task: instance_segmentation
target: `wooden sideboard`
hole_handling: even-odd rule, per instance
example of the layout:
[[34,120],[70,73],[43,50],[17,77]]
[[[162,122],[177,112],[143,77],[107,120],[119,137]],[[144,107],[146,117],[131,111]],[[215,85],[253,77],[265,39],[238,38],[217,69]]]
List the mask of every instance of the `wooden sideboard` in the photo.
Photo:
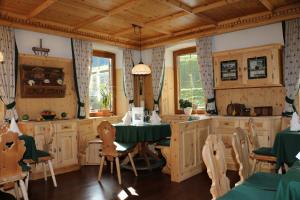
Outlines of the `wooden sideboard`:
[[[77,132],[77,120],[63,120],[59,121],[37,122],[20,122],[19,125],[20,128],[23,133],[33,136],[35,140],[38,149],[47,151],[54,156],[53,162],[53,166],[56,174],[63,173],[79,169],[78,158],[78,150],[77,143],[78,139]],[[32,166],[32,179],[37,179],[43,177],[43,169],[41,164]]]
[[[232,135],[236,127],[240,127],[248,133],[248,122],[250,117],[235,117],[221,116],[212,117],[212,132],[216,134],[221,135],[226,148],[226,160],[228,169],[233,170],[238,170],[238,164],[235,159],[234,152],[232,148]],[[269,117],[251,117],[253,120],[257,130],[257,133],[260,146],[268,147],[272,147],[275,137],[276,133],[278,133],[281,129],[281,123],[282,116],[271,116]],[[269,164],[265,164],[262,166],[263,170],[270,170],[271,166]]]

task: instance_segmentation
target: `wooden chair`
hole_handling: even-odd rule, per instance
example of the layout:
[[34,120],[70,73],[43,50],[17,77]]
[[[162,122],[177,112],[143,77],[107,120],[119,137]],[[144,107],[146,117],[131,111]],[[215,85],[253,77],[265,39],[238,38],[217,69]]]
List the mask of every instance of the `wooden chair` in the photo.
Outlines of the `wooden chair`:
[[255,125],[253,120],[251,117],[249,120],[249,143],[250,141],[249,149],[251,153],[250,156],[250,158],[254,160],[253,168],[252,169],[252,173],[255,172],[257,166],[259,163],[259,168],[261,168],[261,164],[266,162],[275,164],[277,159],[275,155],[272,152],[272,148],[270,147],[260,147],[258,142],[258,138]]
[[207,172],[212,181],[212,185],[211,186],[210,191],[214,200],[221,196],[222,196],[230,190],[230,183],[228,177],[226,176],[227,166],[226,168],[225,153],[225,148],[224,144],[221,139],[218,135],[209,135],[206,140],[205,144],[202,151],[202,156],[205,164],[207,168]]
[[237,185],[244,181],[246,179],[252,174],[251,165],[249,159],[249,154],[248,137],[246,133],[240,128],[236,128],[232,138],[232,146],[234,150],[237,162],[239,163],[239,170],[240,182],[235,185]]
[[255,185],[258,187],[265,188],[269,188],[266,190],[277,190],[278,185],[281,179],[281,175],[273,173],[271,173],[259,172],[254,174],[252,170],[251,169],[250,157],[249,146],[249,141],[248,136],[246,132],[240,128],[236,128],[234,133],[233,134],[232,139],[232,143],[233,149],[235,153],[237,162],[239,163],[239,171],[240,181],[235,185],[238,185],[245,181],[247,178],[247,182]]
[[22,195],[24,200],[28,200],[28,196],[26,187],[24,181],[23,181],[26,177],[27,173],[22,172],[22,170],[19,164],[19,162],[23,157],[25,150],[24,141],[22,141],[18,138],[18,134],[8,131],[9,132],[1,133],[0,138],[0,185],[8,184],[9,183],[14,183],[16,194],[17,199],[19,199],[18,183],[19,183]]
[[107,121],[102,121],[97,128],[100,138],[103,141],[102,150],[100,154],[101,157],[100,166],[98,177],[99,182],[100,181],[102,174],[105,157],[111,164],[111,173],[113,173],[113,162],[115,158],[115,161],[117,170],[118,182],[120,184],[122,183],[121,179],[120,168],[119,157],[127,154],[132,166],[133,171],[135,175],[136,176],[137,176],[137,172],[133,160],[132,156],[130,152],[134,149],[135,145],[136,144],[126,144],[118,143],[114,141],[115,139],[116,129]]

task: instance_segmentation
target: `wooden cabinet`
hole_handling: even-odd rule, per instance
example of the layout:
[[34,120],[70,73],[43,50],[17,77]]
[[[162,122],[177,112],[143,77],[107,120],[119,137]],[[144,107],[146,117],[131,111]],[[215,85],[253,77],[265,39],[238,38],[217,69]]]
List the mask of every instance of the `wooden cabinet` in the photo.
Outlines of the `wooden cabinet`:
[[176,182],[180,182],[197,174],[202,172],[204,164],[202,157],[202,147],[203,147],[208,134],[210,133],[210,119],[203,120],[197,120],[189,122],[173,123],[172,126],[172,131],[170,151],[171,162],[171,180]]
[[[222,138],[226,148],[225,157],[227,164],[228,169],[237,170],[239,166],[236,161],[234,152],[232,148],[232,135],[236,127],[240,127],[248,133],[248,122],[250,117],[236,117],[216,116],[218,117],[213,117],[212,122],[212,130],[215,134],[219,134]],[[272,147],[275,137],[276,133],[281,130],[281,116],[273,116],[271,117],[252,117],[254,124],[255,124],[258,137],[258,141],[261,146],[268,147]],[[263,167],[264,170],[269,170],[271,166],[268,164],[264,164]]]
[[[281,51],[281,44],[271,44],[273,45],[268,45],[243,49],[233,50],[213,53],[214,65],[214,79],[215,89],[239,88],[254,87],[282,86],[282,74]],[[237,78],[234,80],[224,80],[222,73],[229,75],[233,73],[237,69]],[[265,71],[259,69],[259,59],[266,60],[266,65]],[[227,70],[222,69],[224,61],[236,61],[236,67],[235,64],[227,65]],[[251,62],[258,63],[254,69],[259,70],[255,73],[255,70],[251,72],[251,67],[249,67]],[[261,73],[266,73],[266,76],[262,76]],[[253,78],[253,73],[258,76]]]
[[[77,144],[77,120],[64,120],[66,121],[32,122],[20,122],[19,125],[22,131],[26,134],[30,135],[34,137],[36,143],[37,149],[47,151],[52,154],[54,158],[52,161],[54,168],[56,174],[63,173],[74,170],[75,169],[79,169],[77,154],[78,156]],[[43,168],[42,164],[32,165],[32,178],[34,179],[42,177]]]

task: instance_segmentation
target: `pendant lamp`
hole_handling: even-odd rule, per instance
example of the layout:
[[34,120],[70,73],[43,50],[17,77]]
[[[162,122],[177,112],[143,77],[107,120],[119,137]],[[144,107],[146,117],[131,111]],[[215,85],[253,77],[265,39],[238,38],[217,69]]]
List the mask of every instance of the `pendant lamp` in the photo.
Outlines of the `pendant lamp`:
[[142,59],[141,46],[141,27],[137,25],[134,25],[133,23],[134,33],[137,27],[139,31],[140,41],[140,62],[132,68],[132,72],[130,72],[134,75],[146,75],[151,74],[151,70],[149,66],[143,63]]
[[2,52],[0,52],[0,61],[1,63],[4,62],[4,56]]

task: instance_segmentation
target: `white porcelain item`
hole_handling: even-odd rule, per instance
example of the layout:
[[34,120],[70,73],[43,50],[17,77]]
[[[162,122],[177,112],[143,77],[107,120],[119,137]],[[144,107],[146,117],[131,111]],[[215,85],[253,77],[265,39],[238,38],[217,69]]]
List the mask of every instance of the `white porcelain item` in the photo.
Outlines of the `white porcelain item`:
[[184,108],[184,111],[185,115],[191,115],[192,113],[192,109],[193,111],[192,107],[186,107],[188,108]]

